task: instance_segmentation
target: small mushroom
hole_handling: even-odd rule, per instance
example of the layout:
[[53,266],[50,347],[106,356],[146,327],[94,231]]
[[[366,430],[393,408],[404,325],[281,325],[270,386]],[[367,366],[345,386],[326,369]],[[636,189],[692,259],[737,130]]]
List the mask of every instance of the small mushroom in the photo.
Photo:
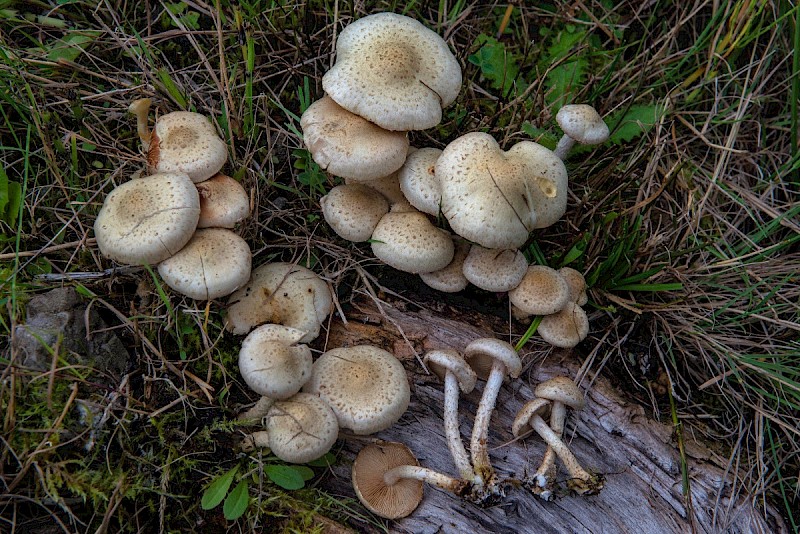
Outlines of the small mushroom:
[[494,292],[503,292],[511,290],[519,285],[526,273],[528,267],[528,263],[523,254],[518,250],[501,249],[501,250],[484,248],[478,245],[473,245],[463,264],[463,273],[469,282],[482,289]]
[[420,211],[438,217],[441,201],[441,193],[438,181],[435,175],[435,164],[443,150],[435,148],[421,148],[408,156],[404,164],[399,170],[398,175],[401,190],[410,204]]
[[305,332],[289,327],[273,324],[266,324],[258,327],[248,334],[242,343],[238,358],[240,374],[249,387],[257,393],[270,399],[284,400],[298,393],[311,376],[313,360],[309,346],[297,343],[304,337]]
[[578,271],[570,267],[563,267],[558,270],[558,272],[567,282],[569,289],[569,301],[583,307],[588,301],[588,296],[586,291],[587,287],[586,281],[583,275]]
[[199,193],[200,203],[200,218],[198,222],[198,228],[214,227],[219,228],[232,228],[250,215],[250,203],[248,195],[243,186],[236,180],[226,175],[220,173],[207,180],[196,184]]
[[209,179],[221,170],[227,159],[227,148],[206,116],[194,112],[176,111],[164,115],[158,119],[152,132],[148,154],[148,168],[150,172],[171,172],[186,173],[196,184]]
[[281,460],[293,463],[306,463],[321,457],[329,451],[337,439],[339,429],[336,417],[330,407],[315,394],[298,393],[285,400],[275,401],[265,417],[266,430],[269,436],[269,449]]
[[420,277],[425,284],[432,288],[442,292],[453,293],[461,291],[466,288],[469,283],[463,272],[463,267],[464,261],[470,249],[470,244],[465,240],[455,235],[453,239],[455,247],[453,258],[445,268],[428,273],[420,273]]
[[588,317],[583,309],[575,303],[569,303],[562,309],[556,313],[543,317],[537,331],[544,341],[556,347],[565,348],[571,348],[575,346],[588,336],[590,326]]
[[609,129],[598,113],[592,106],[585,104],[571,104],[562,106],[555,117],[564,134],[557,144],[554,152],[560,159],[564,160],[575,143],[594,145],[605,142],[609,136]]
[[384,197],[366,185],[358,183],[335,186],[324,196],[319,200],[324,218],[338,236],[349,241],[356,242],[365,241],[369,239],[381,218],[389,212],[389,203]]
[[536,265],[530,265],[527,270],[519,285],[508,293],[511,303],[525,313],[532,315],[547,315],[552,314],[562,309],[567,305],[569,297],[569,287],[566,281],[556,270],[546,266]]
[[150,98],[141,98],[132,102],[129,106],[128,111],[136,117],[137,121],[137,133],[145,151],[149,150],[152,134],[152,133],[148,125],[148,119],[150,107],[152,102]]

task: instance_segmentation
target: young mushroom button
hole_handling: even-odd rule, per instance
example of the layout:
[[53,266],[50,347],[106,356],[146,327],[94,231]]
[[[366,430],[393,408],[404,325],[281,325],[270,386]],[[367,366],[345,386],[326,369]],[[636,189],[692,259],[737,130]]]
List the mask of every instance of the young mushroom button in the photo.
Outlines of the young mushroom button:
[[609,129],[598,113],[592,106],[585,104],[570,104],[562,107],[556,115],[556,119],[564,134],[560,140],[554,152],[560,159],[564,160],[575,143],[593,145],[605,142],[609,136]]

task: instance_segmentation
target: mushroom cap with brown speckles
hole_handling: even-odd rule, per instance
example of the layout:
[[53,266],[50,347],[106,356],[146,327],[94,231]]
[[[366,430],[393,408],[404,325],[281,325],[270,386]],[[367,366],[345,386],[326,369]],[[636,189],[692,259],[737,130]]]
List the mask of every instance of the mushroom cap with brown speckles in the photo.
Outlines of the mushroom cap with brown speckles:
[[269,436],[270,450],[281,460],[292,463],[306,463],[321,457],[329,451],[338,437],[338,423],[335,415],[327,404],[314,394],[298,393],[287,399],[275,402],[265,416],[266,426]]
[[419,211],[436,216],[440,213],[441,193],[438,181],[435,175],[435,164],[443,150],[435,148],[421,148],[408,156],[404,164],[398,172],[400,187],[407,201]]
[[473,244],[464,262],[463,273],[469,282],[478,287],[487,291],[500,292],[508,291],[519,285],[527,270],[528,263],[523,254],[518,249],[489,249]]
[[590,326],[587,314],[581,307],[573,303],[569,303],[563,309],[556,313],[543,317],[537,331],[544,341],[554,346],[562,348],[571,348],[575,346],[588,336]]
[[533,315],[546,315],[555,313],[567,305],[569,297],[569,288],[567,282],[556,270],[549,267],[538,265],[530,265],[527,270],[520,284],[515,288],[509,291],[509,300],[523,312]]
[[299,392],[311,375],[313,361],[310,349],[305,345],[297,344],[305,334],[302,330],[275,324],[266,324],[258,327],[249,333],[242,343],[239,354],[238,363],[241,376],[250,388],[258,394],[274,399],[286,399]]
[[371,245],[374,255],[383,262],[399,270],[415,274],[435,271],[445,268],[454,257],[454,241],[447,232],[434,226],[426,216],[407,205],[395,205],[390,212],[383,216],[377,225],[371,237]]
[[207,117],[198,113],[182,111],[176,111],[164,115],[157,120],[153,133],[148,154],[148,166],[151,172],[163,172],[186,173],[196,184],[209,179],[221,170],[227,159],[227,150],[226,146]]
[[324,219],[339,236],[349,241],[356,242],[361,242],[369,239],[381,218],[389,211],[389,204],[387,200],[373,189],[364,184],[354,183],[335,186],[324,196],[319,200]]
[[242,221],[250,215],[250,200],[243,186],[236,180],[226,175],[220,173],[209,179],[196,184],[200,198],[200,217],[197,228],[233,228],[237,222]]

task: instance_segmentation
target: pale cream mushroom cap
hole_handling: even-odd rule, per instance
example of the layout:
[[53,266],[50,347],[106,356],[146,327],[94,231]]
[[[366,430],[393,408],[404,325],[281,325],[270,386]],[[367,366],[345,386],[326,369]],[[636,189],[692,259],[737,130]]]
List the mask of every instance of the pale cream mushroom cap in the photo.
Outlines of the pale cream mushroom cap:
[[507,375],[513,378],[517,378],[522,370],[522,364],[518,354],[512,345],[505,341],[494,338],[479,338],[469,343],[465,348],[464,355],[466,360],[476,373],[478,377],[484,380],[488,378],[494,361],[498,361],[504,365]]
[[445,231],[434,226],[426,216],[407,205],[395,204],[390,211],[380,220],[371,237],[371,245],[373,253],[377,258],[392,267],[402,271],[416,274],[435,271],[445,268],[454,257],[454,241]]
[[569,297],[569,301],[577,304],[580,306],[584,306],[588,301],[588,296],[586,291],[587,285],[584,276],[578,271],[569,267],[561,267],[558,271],[561,276],[566,280],[569,287],[570,296]]
[[581,410],[585,404],[585,400],[582,392],[572,379],[566,376],[559,375],[539,383],[534,390],[534,396],[542,398],[554,402],[559,402],[575,410]]
[[463,265],[471,246],[468,242],[457,236],[452,236],[455,246],[453,258],[449,264],[442,269],[428,273],[420,273],[420,277],[425,284],[432,288],[442,292],[451,293],[459,292],[466,288],[469,283],[463,272]]
[[404,131],[432,128],[441,121],[442,109],[454,101],[461,89],[462,75],[458,62],[441,37],[412,18],[397,14],[385,12],[364,17],[345,27],[338,37],[336,48],[336,63],[323,77],[322,84],[325,92],[342,107],[386,129]]
[[356,242],[361,242],[369,239],[381,218],[389,211],[389,204],[385,197],[366,185],[358,183],[335,186],[324,196],[319,200],[324,219],[339,236],[349,241]]
[[267,431],[269,435],[269,446],[272,453],[285,462],[296,463],[306,463],[321,457],[329,451],[338,437],[338,423],[335,415],[329,406],[316,395],[298,393],[287,399],[275,402],[265,417]]
[[276,262],[263,265],[253,270],[249,282],[230,296],[225,324],[225,328],[235,334],[245,334],[258,325],[266,323],[280,324],[298,329],[307,333],[300,341],[306,343],[317,337],[322,323],[332,310],[332,296],[327,284],[312,271],[304,267],[290,263]]
[[253,391],[263,396],[281,400],[286,399],[299,392],[311,375],[313,360],[310,349],[305,345],[297,345],[306,333],[297,329],[275,324],[266,324],[258,327],[249,333],[242,343],[239,354],[238,363],[241,376]]
[[575,346],[588,336],[589,330],[589,324],[588,317],[584,310],[578,305],[573,303],[568,303],[565,308],[553,314],[543,317],[537,331],[544,341],[554,346],[562,348],[571,348]]
[[464,262],[463,267],[463,273],[469,282],[482,289],[495,292],[506,292],[518,286],[527,271],[528,263],[523,254],[518,249],[489,249],[473,244]]
[[371,434],[386,429],[396,422],[407,409],[410,399],[410,389],[405,371],[399,360],[389,352],[374,346],[360,345],[359,346],[336,348],[325,352],[314,364],[311,378],[304,387],[303,391],[316,394],[329,404],[338,418],[340,427],[349,429],[359,435]]
[[95,238],[102,254],[120,263],[129,264],[155,264],[177,253],[192,237],[198,222],[200,211],[199,195],[194,185],[186,174],[162,173],[129,181],[119,186],[108,194],[94,224]]
[[316,163],[332,174],[356,181],[368,181],[383,177],[396,171],[403,165],[409,145],[406,132],[388,131],[341,107],[327,95],[311,104],[303,114],[300,121],[304,142]]
[[554,152],[539,144],[528,141],[523,141],[513,146],[507,153],[529,161],[534,176],[532,180],[528,182],[528,193],[536,215],[535,229],[548,227],[560,220],[566,212],[568,191],[568,174],[562,160],[556,156]]
[[400,188],[398,178],[398,171],[385,176],[368,182],[360,182],[353,180],[345,179],[345,185],[350,185],[358,183],[368,187],[386,198],[390,206],[399,203],[405,203],[407,202]]
[[556,116],[556,120],[564,133],[579,143],[591,145],[599,144],[605,142],[609,136],[609,128],[595,109],[591,106],[587,104],[569,104],[561,107]]
[[552,405],[550,401],[544,398],[537,397],[525,403],[520,409],[516,415],[512,425],[512,433],[515,437],[519,437],[523,433],[531,429],[529,422],[536,415],[544,419],[549,415]]
[[214,299],[229,295],[247,282],[250,276],[252,255],[248,243],[231,230],[220,228],[197,229],[189,242],[179,252],[158,264],[158,271],[165,283],[174,290],[193,299],[202,300]]
[[200,217],[197,227],[202,228],[212,227],[221,228],[233,228],[237,222],[242,221],[250,215],[250,202],[249,197],[243,186],[236,180],[226,175],[219,173],[207,180],[196,184],[199,193],[200,203]]
[[474,389],[477,379],[477,374],[460,353],[453,349],[435,349],[426,353],[424,360],[429,369],[443,381],[447,372],[453,373],[458,381],[459,388],[463,393],[468,394]]
[[401,443],[381,441],[364,446],[355,459],[352,469],[352,483],[357,496],[363,505],[378,516],[389,519],[398,519],[410,515],[419,505],[423,496],[423,481],[411,478],[402,478],[392,485],[387,484],[384,478],[384,474],[394,468],[407,465],[419,466],[419,462],[407,446]]
[[440,210],[441,193],[438,181],[435,175],[435,168],[436,162],[443,151],[436,148],[421,148],[408,156],[404,164],[398,172],[398,176],[401,190],[409,203],[422,212],[437,216]]
[[164,115],[157,120],[153,131],[148,154],[148,166],[151,172],[168,172],[185,173],[196,183],[209,179],[221,170],[227,159],[227,148],[206,116],[192,112],[178,111]]
[[556,270],[549,267],[538,265],[530,265],[527,270],[520,284],[508,293],[511,303],[525,313],[532,315],[546,315],[555,313],[565,307],[569,298],[569,288],[567,282]]

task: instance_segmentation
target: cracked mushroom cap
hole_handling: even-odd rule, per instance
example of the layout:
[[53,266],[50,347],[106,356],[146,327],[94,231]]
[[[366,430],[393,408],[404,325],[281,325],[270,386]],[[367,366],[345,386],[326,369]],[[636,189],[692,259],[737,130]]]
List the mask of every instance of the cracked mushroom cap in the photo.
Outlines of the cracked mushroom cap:
[[517,414],[512,424],[512,432],[515,437],[519,437],[523,433],[528,431],[530,421],[536,414],[544,419],[548,416],[551,408],[551,402],[543,398],[534,398],[523,405]]
[[562,106],[556,116],[556,120],[565,135],[582,144],[593,145],[605,142],[609,136],[609,129],[599,114],[592,106],[585,104],[571,104]]
[[311,375],[313,361],[310,349],[305,345],[297,345],[306,333],[294,328],[273,324],[266,324],[255,328],[244,340],[240,349],[238,363],[241,376],[253,392],[272,399],[284,400],[298,393]]
[[445,268],[427,273],[420,273],[420,277],[425,284],[432,288],[442,292],[451,293],[459,292],[466,288],[469,282],[463,272],[463,267],[464,261],[470,249],[470,244],[466,241],[456,235],[453,240],[455,246],[453,259]]
[[227,159],[227,148],[206,116],[192,112],[178,111],[165,114],[157,120],[152,134],[148,156],[148,167],[151,172],[169,172],[187,174],[195,184],[209,179],[221,170]]
[[371,237],[371,247],[374,255],[388,265],[402,271],[416,274],[437,271],[446,267],[454,257],[454,245],[453,240],[448,233],[432,224],[427,216],[415,210],[409,205],[396,204],[379,222]]
[[311,270],[291,263],[276,262],[263,265],[253,270],[249,282],[230,296],[225,324],[225,328],[235,334],[245,334],[256,326],[266,323],[281,324],[307,332],[300,341],[306,343],[317,337],[322,323],[332,310],[332,296],[327,284]]
[[589,324],[588,317],[584,310],[578,305],[570,302],[566,307],[556,313],[543,317],[537,331],[544,341],[554,346],[562,348],[571,348],[575,346],[588,336],[589,330]]
[[578,271],[569,267],[562,267],[557,272],[566,280],[569,287],[569,302],[573,302],[580,306],[584,306],[588,301],[588,296],[586,291],[587,287],[586,281],[583,275]]
[[233,228],[237,222],[242,221],[250,215],[250,202],[249,197],[243,186],[236,180],[226,175],[219,173],[213,177],[196,185],[200,200],[200,217],[197,227],[202,228],[212,227],[221,228]]
[[552,402],[559,402],[575,410],[579,410],[583,408],[585,404],[583,393],[573,380],[566,376],[556,376],[538,384],[534,390],[534,395]]
[[123,264],[156,264],[174,255],[185,246],[194,233],[200,215],[200,205],[198,192],[191,180],[184,174],[162,173],[129,181],[117,187],[107,196],[94,224],[95,235],[99,249],[103,255]]
[[304,142],[316,163],[332,174],[356,181],[368,181],[380,178],[397,171],[404,163],[409,144],[406,132],[388,131],[341,107],[327,95],[313,103],[303,114],[300,121]]
[[527,270],[520,284],[508,293],[511,303],[525,313],[532,315],[547,315],[555,313],[567,305],[569,298],[569,287],[566,281],[556,270],[546,266],[536,265],[530,265]]
[[166,284],[177,292],[197,300],[210,300],[229,295],[247,282],[250,276],[252,255],[248,243],[231,230],[220,228],[197,229],[189,242],[179,252],[158,264],[158,272]]
[[390,519],[398,519],[410,515],[419,505],[423,496],[423,482],[412,478],[401,478],[397,483],[390,485],[386,483],[384,476],[391,469],[406,465],[419,466],[419,462],[407,446],[401,443],[380,441],[365,446],[356,457],[352,469],[352,483],[357,496],[363,505],[378,516]]
[[480,338],[469,343],[465,349],[465,358],[476,373],[478,377],[484,380],[488,378],[494,361],[499,361],[504,365],[508,376],[516,379],[522,371],[522,364],[518,354],[512,345],[507,342],[494,338]]
[[267,431],[269,436],[269,449],[281,460],[292,463],[306,463],[321,457],[329,451],[337,439],[339,427],[335,414],[325,402],[315,395],[298,393],[287,399],[275,402],[265,417]]
[[487,249],[478,245],[472,245],[463,265],[463,273],[467,280],[476,286],[487,291],[500,292],[508,291],[518,286],[527,271],[528,263],[523,254],[517,249],[512,250],[508,249],[499,250],[495,249]]
[[441,121],[442,109],[454,101],[461,88],[462,76],[459,64],[441,37],[412,18],[397,14],[385,12],[364,17],[347,26],[339,35],[336,47],[336,63],[324,76],[322,82],[325,92],[342,107],[388,130],[419,130],[433,127]]
[[477,375],[459,352],[453,349],[437,349],[429,351],[425,356],[424,361],[429,369],[443,381],[447,372],[453,373],[456,377],[461,391],[466,394],[470,393],[476,385]]
[[420,211],[431,215],[438,216],[440,209],[441,193],[438,181],[435,175],[435,168],[436,162],[443,151],[436,148],[421,148],[408,156],[403,166],[399,169],[398,176],[401,190],[410,204]]
[[350,347],[335,348],[324,353],[314,364],[311,378],[304,387],[303,391],[316,394],[329,404],[338,418],[340,427],[349,429],[359,435],[371,434],[386,429],[396,422],[407,409],[410,399],[410,389],[405,371],[399,360],[389,352],[373,346],[361,345]]
[[381,218],[389,212],[389,204],[385,197],[379,194],[373,189],[364,184],[353,183],[335,186],[324,196],[320,199],[320,203],[324,219],[339,236],[349,241],[360,242],[368,240],[371,236]]

